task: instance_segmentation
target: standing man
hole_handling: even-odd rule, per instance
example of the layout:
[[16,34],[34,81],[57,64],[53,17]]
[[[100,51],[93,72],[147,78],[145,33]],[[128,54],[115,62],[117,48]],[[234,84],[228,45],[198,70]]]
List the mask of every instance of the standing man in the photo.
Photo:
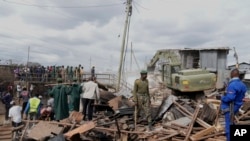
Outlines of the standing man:
[[[98,85],[93,81],[95,81],[95,77],[90,77],[88,82],[84,83],[82,90],[84,92],[82,96],[83,112],[83,116],[84,114],[83,120],[86,120],[86,115],[88,115],[88,119],[88,120],[92,120],[93,115],[93,111],[95,100],[98,104],[99,98],[100,100],[100,95]],[[88,110],[88,114],[87,113]]]
[[17,127],[21,125],[22,123],[22,119],[21,115],[22,107],[18,105],[15,104],[15,101],[11,101],[10,103],[11,107],[9,110],[9,115],[8,115],[11,121],[12,121],[12,125],[13,127]]
[[92,66],[91,71],[91,77],[95,77],[95,66]]
[[25,109],[28,103],[30,96],[29,92],[28,92],[26,87],[24,87],[22,92],[21,93],[19,101],[20,104],[20,99],[22,99],[22,116],[23,114]]
[[9,113],[10,106],[11,107],[10,103],[12,100],[13,99],[9,91],[9,89],[4,95],[2,98],[2,101],[5,105],[5,121],[8,122],[8,118],[9,119],[8,117]]
[[35,95],[31,98],[29,100],[25,109],[24,114],[25,114],[27,115],[24,115],[24,117],[25,119],[28,114],[29,118],[29,119],[35,120],[38,119],[40,113],[41,105],[41,101],[38,97],[39,95],[37,94]]
[[68,95],[70,92],[68,87],[62,84],[62,80],[63,79],[59,78],[57,80],[58,85],[55,85],[49,93],[49,95],[53,96],[54,100],[54,106],[55,116],[55,120],[59,121],[60,120],[67,118],[69,115],[68,99]]
[[142,113],[146,115],[142,115],[144,118],[145,116],[148,122],[148,129],[151,130],[152,130],[151,112],[151,106],[149,90],[149,83],[147,77],[147,71],[145,70],[143,70],[139,73],[141,74],[141,78],[135,80],[134,85],[133,95],[136,108],[137,109],[136,114],[135,116],[139,117],[139,115],[142,114]]
[[221,110],[225,117],[225,129],[227,140],[228,141],[230,141],[230,125],[234,124],[233,121],[234,115],[237,114],[240,108],[243,104],[243,99],[247,90],[246,86],[245,85],[239,78],[239,70],[237,69],[235,69],[231,71],[231,79],[226,90],[226,94],[225,95],[221,97]]
[[16,86],[17,98],[19,98],[22,90],[22,87],[20,82],[18,82]]

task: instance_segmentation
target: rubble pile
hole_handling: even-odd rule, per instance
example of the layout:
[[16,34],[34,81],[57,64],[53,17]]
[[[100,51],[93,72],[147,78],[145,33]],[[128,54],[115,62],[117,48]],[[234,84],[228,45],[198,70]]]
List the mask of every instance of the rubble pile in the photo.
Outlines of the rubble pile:
[[[163,99],[161,104],[152,106],[153,128],[152,132],[147,130],[147,123],[143,117],[140,117],[135,124],[134,117],[134,106],[133,102],[123,96],[115,96],[114,94],[107,92],[102,92],[101,97],[102,101],[101,104],[95,104],[96,110],[94,121],[82,121],[83,114],[79,112],[73,111],[68,118],[60,121],[51,121],[35,120],[37,121],[24,120],[24,125],[17,129],[12,128],[9,126],[1,126],[0,130],[2,138],[10,138],[11,136],[10,131],[16,131],[21,128],[23,133],[19,137],[19,139],[28,140],[35,140],[64,141],[69,140],[76,141],[74,140],[93,141],[120,141],[151,141],[186,140],[197,141],[201,140],[210,141],[214,140],[219,141],[225,140],[224,129],[224,117],[219,112],[220,100],[212,99],[207,99],[202,103],[197,103],[196,101],[189,99],[182,99],[170,94]],[[242,113],[236,119],[238,124],[250,124],[249,120],[250,114],[249,110],[250,106],[250,102],[245,102],[245,103],[241,110]]]
[[[145,118],[142,116],[135,121],[134,117],[135,109],[134,103],[130,98],[131,92],[125,91],[121,92],[118,94],[103,90],[100,91],[100,103],[95,104],[95,113],[92,121],[84,121],[82,113],[77,111],[73,111],[68,118],[60,121],[39,120],[33,121],[27,120],[23,120],[24,124],[18,128],[14,128],[10,126],[0,126],[0,140],[9,140],[15,133],[21,129],[21,131],[16,139],[18,140],[55,141],[184,141],[222,141],[226,140],[224,129],[224,118],[220,111],[220,100],[216,100],[213,96],[212,92],[206,94],[208,97],[202,101],[194,101],[196,100],[181,97],[177,97],[171,94],[171,90],[167,89],[162,83],[154,83],[154,86],[150,86],[151,102],[151,114],[153,122],[153,130],[148,130],[147,127],[148,124]],[[237,124],[250,124],[250,101],[246,100],[240,111],[240,115],[235,117]]]

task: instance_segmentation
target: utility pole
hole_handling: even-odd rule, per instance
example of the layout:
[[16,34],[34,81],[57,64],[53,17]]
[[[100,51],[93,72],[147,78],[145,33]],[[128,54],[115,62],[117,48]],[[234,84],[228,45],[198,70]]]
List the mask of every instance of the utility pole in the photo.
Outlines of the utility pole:
[[119,73],[118,76],[118,80],[117,91],[121,90],[120,89],[121,76],[122,72],[123,64],[124,54],[125,42],[127,34],[128,26],[129,18],[131,17],[132,13],[132,0],[127,0],[126,5],[126,17],[124,29],[122,43],[121,49],[120,62],[118,73]]
[[132,59],[133,55],[132,42],[131,43],[131,54],[130,58],[131,56],[130,60],[131,58],[130,63],[130,70],[132,73]]
[[[28,73],[29,68],[28,70],[29,57],[30,49],[30,45],[28,48],[28,54],[26,66],[26,80],[25,78],[26,83],[26,87],[28,91],[30,91],[28,81],[28,75],[29,71]],[[29,77],[31,77],[30,75]],[[32,74],[31,73],[31,75],[32,75]]]

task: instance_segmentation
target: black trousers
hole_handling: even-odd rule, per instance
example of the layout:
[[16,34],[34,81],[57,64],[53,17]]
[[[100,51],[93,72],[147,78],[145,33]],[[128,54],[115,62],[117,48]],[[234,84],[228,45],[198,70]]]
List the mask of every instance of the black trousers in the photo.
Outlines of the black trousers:
[[94,101],[94,99],[90,99],[82,98],[83,112],[84,117],[83,120],[86,120],[86,115],[88,115],[88,120],[92,120],[93,116]]
[[8,120],[9,118],[9,112],[10,106],[6,106],[5,104],[5,120]]

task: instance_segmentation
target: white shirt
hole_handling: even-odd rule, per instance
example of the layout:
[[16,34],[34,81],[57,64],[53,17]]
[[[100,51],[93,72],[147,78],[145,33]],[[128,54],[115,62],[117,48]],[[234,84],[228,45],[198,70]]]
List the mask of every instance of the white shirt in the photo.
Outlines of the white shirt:
[[9,117],[11,117],[13,122],[18,123],[20,123],[22,121],[21,116],[22,107],[17,105],[12,106],[9,110]]
[[82,98],[93,99],[99,100],[100,98],[99,89],[97,84],[92,81],[89,81],[84,84],[82,89],[84,93],[83,92]]
[[20,85],[18,83],[17,86],[17,91],[20,92],[22,91],[22,89]]
[[54,107],[54,98],[50,98],[47,102],[47,105],[50,105],[53,109]]

